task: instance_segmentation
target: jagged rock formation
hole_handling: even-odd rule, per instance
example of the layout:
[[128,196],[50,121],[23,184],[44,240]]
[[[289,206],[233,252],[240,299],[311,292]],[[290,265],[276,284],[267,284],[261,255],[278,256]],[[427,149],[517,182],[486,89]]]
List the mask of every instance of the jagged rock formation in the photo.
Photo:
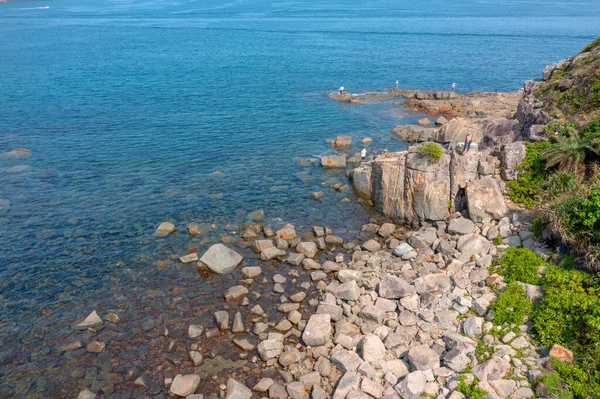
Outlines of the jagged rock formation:
[[519,121],[520,130],[525,138],[531,140],[537,140],[543,138],[542,129],[545,125],[565,119],[573,120],[582,126],[595,117],[600,115],[600,41],[596,40],[578,54],[551,65],[545,67],[542,74],[542,79],[529,80],[524,83],[524,95],[518,106],[517,112],[515,116]]
[[[439,221],[445,219],[451,211],[467,209],[480,221],[501,218],[507,210],[502,193],[497,182],[488,176],[495,173],[495,163],[485,154],[481,155],[474,152],[464,154],[454,151],[445,153],[439,162],[432,163],[424,156],[416,151],[414,146],[407,151],[393,153],[386,157],[380,156],[371,165],[356,167],[353,172],[353,186],[356,193],[362,198],[370,201],[386,216],[410,225],[418,225],[423,221]],[[476,187],[469,198],[469,186]]]

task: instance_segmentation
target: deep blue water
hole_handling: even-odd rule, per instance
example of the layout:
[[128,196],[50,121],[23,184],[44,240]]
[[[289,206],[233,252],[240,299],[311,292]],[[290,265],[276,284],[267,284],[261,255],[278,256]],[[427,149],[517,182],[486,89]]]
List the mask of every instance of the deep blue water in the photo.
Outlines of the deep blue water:
[[[297,165],[296,158],[334,153],[325,140],[343,133],[355,138],[372,137],[376,148],[400,149],[404,144],[388,135],[395,124],[411,122],[420,117],[390,103],[342,104],[329,100],[326,94],[343,84],[351,93],[390,87],[397,78],[403,88],[446,89],[455,81],[459,91],[516,91],[524,80],[540,76],[543,66],[575,53],[600,33],[600,2],[595,0],[459,1],[300,1],[128,1],[49,0],[0,3],[0,153],[24,146],[33,154],[21,159],[0,159],[0,200],[11,201],[0,219],[0,360],[13,359],[7,377],[31,358],[29,352],[70,335],[69,323],[99,306],[126,311],[146,287],[193,287],[200,291],[219,290],[221,282],[205,279],[168,261],[166,268],[154,268],[155,261],[185,252],[189,245],[207,246],[225,232],[226,223],[239,224],[251,210],[264,209],[269,223],[277,227],[283,220],[294,222],[305,232],[314,223],[329,225],[342,235],[354,232],[371,214],[348,193],[335,193],[325,186],[325,197],[317,203],[306,196],[330,178],[345,181],[342,174]],[[162,220],[172,220],[183,233],[187,222],[216,223],[218,231],[208,242],[193,242],[184,233],[158,241],[150,236]],[[223,180],[208,176],[217,169],[228,175]],[[31,169],[15,173],[6,169],[25,164]],[[41,331],[36,341],[25,337],[33,331]],[[353,199],[349,204],[339,203],[344,196]]]

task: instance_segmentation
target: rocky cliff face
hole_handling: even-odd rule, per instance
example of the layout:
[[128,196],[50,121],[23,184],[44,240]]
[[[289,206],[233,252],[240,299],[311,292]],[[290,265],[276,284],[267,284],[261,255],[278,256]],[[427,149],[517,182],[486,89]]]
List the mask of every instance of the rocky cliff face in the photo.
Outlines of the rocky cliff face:
[[566,119],[574,121],[581,125],[585,124],[595,117],[600,115],[600,41],[596,40],[576,55],[544,68],[541,79],[526,81],[524,85],[524,95],[520,102],[515,116],[518,120],[520,129],[525,139],[536,140],[543,138],[542,129],[547,124]]
[[[439,162],[433,163],[416,151],[416,147],[411,147],[408,151],[393,153],[386,157],[380,156],[371,165],[357,167],[353,172],[353,187],[357,194],[364,199],[372,201],[375,207],[385,215],[406,224],[416,226],[422,222],[440,221],[445,219],[451,211],[468,210],[474,214],[477,219],[500,219],[507,210],[499,185],[490,175],[495,173],[495,162],[485,155],[472,152],[464,155],[456,151],[446,152]],[[469,190],[470,185],[475,188]]]

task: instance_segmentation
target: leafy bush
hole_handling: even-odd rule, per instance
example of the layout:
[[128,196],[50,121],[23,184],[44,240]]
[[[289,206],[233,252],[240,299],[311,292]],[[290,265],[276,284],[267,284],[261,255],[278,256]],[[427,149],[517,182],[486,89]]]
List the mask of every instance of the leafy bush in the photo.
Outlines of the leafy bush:
[[546,161],[542,156],[542,152],[551,146],[551,143],[546,141],[538,141],[534,143],[525,143],[527,149],[525,159],[520,167],[523,171],[518,180],[506,182],[510,189],[509,197],[513,202],[521,204],[528,208],[534,205],[541,186],[547,176],[546,167]]
[[532,310],[532,301],[526,298],[524,289],[516,282],[512,282],[507,285],[505,291],[501,292],[491,305],[491,310],[494,315],[493,323],[497,325],[501,325],[505,323],[514,324],[522,324],[524,317]]
[[431,142],[425,142],[420,144],[417,151],[427,157],[430,162],[435,163],[439,162],[442,159],[443,151],[441,147],[435,143]]
[[594,288],[594,283],[589,274],[577,270],[570,267],[561,267],[549,264],[540,281],[544,291],[544,296],[533,312],[532,318],[538,341],[544,345],[550,346],[556,343],[569,346],[584,342],[587,334],[592,331],[600,331],[593,315],[600,305],[599,298]]
[[542,220],[539,218],[535,218],[533,221],[531,228],[531,230],[535,236],[535,237],[539,237],[538,238],[542,236],[543,227]]
[[577,134],[577,124],[573,122],[568,121],[564,122],[551,123],[545,126],[541,131],[549,137],[560,136],[569,137]]
[[563,399],[577,399],[600,398],[600,386],[597,379],[592,376],[578,365],[565,364],[555,359],[551,359],[550,362],[554,370],[540,379],[541,388],[545,394],[544,397]]
[[557,167],[560,171],[566,171],[575,173],[579,175],[584,175],[586,168],[586,159],[589,152],[596,152],[590,140],[583,135],[575,134],[567,136],[558,136],[552,139],[552,145],[542,151],[542,155],[547,164],[547,168]]
[[497,259],[495,263],[496,268],[496,272],[503,276],[506,282],[510,283],[516,281],[520,281],[526,283],[535,285],[539,283],[538,272],[538,268],[545,263],[539,256],[532,251],[526,248],[509,247],[501,258]]
[[554,203],[551,207],[553,209],[560,224],[569,238],[578,242],[583,246],[590,245],[597,245],[600,241],[600,188],[591,189],[587,195],[576,194],[568,196]]
[[501,244],[502,242],[502,238],[500,234],[498,234],[493,240],[493,244],[497,246]]
[[487,399],[487,391],[486,391],[475,386],[479,382],[476,376],[472,383],[468,385],[465,380],[465,376],[461,375],[459,378],[459,382],[456,391],[463,393],[467,399]]

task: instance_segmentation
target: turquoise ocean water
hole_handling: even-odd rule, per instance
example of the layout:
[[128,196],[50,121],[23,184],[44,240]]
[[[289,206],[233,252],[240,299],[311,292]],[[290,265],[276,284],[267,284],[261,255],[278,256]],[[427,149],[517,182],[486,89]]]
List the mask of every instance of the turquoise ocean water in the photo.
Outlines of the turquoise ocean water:
[[[97,358],[64,355],[56,347],[75,338],[70,325],[94,309],[118,311],[125,320],[115,333],[136,343],[132,348],[116,345],[99,367],[110,360],[116,373],[124,373],[131,367],[143,368],[153,334],[133,327],[145,323],[160,325],[165,311],[174,305],[180,317],[193,311],[203,321],[216,295],[234,279],[206,279],[172,259],[192,247],[203,249],[223,235],[240,235],[233,226],[242,223],[249,212],[264,208],[267,222],[276,227],[283,221],[293,222],[304,232],[313,224],[330,225],[339,235],[351,235],[372,215],[347,192],[337,193],[321,185],[325,181],[345,181],[343,174],[299,166],[295,159],[334,153],[325,140],[340,134],[374,138],[374,148],[402,149],[404,145],[388,133],[396,124],[413,122],[421,116],[385,101],[353,105],[330,101],[326,95],[343,84],[349,92],[384,89],[399,79],[401,87],[439,90],[457,82],[458,92],[518,90],[525,79],[540,77],[542,67],[574,53],[600,33],[600,3],[594,0],[457,1],[303,1],[127,0],[94,2],[87,0],[49,0],[0,3],[0,154],[21,147],[32,150],[30,157],[0,161],[0,396],[67,397],[87,384],[90,371],[78,363],[99,362]],[[205,240],[192,241],[184,232],[186,223],[216,224],[216,231]],[[160,241],[150,236],[163,219],[177,223],[179,234]],[[155,291],[183,293],[197,308],[154,298]],[[308,193],[323,189],[327,195],[320,201],[309,200]],[[208,175],[217,169],[227,175],[222,180]],[[352,200],[348,205],[339,201],[346,196]],[[70,373],[84,368],[85,376]]]

